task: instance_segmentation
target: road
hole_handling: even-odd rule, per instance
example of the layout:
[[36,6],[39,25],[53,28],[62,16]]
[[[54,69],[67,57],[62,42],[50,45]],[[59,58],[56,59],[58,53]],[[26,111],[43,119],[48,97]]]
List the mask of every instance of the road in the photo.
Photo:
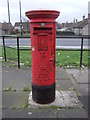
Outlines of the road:
[[[66,49],[71,48],[71,49],[74,48],[78,48],[76,49],[80,48],[81,44],[81,39],[72,39],[66,38],[68,39],[64,38],[56,38],[56,47],[59,48],[68,48]],[[5,42],[6,46],[10,46],[15,47],[17,45],[17,41],[16,38],[10,38],[8,39],[9,38],[5,39]],[[27,38],[20,38],[20,46],[31,46],[31,39]],[[84,44],[84,48],[88,48],[88,39],[84,39],[84,43],[82,44]],[[0,47],[2,45],[2,41],[0,38]]]

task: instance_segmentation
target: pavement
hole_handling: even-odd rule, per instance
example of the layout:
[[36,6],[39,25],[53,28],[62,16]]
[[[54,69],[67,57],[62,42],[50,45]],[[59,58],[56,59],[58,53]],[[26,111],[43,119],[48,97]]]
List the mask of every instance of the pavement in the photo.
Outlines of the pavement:
[[[5,118],[88,118],[88,96],[89,90],[88,88],[90,84],[88,80],[88,70],[87,68],[79,69],[66,69],[58,67],[56,67],[56,90],[60,92],[64,92],[66,91],[67,93],[71,91],[73,94],[74,92],[79,102],[77,107],[64,106],[64,107],[57,106],[39,107],[30,107],[28,104],[28,97],[31,90],[32,72],[31,67],[24,67],[24,66],[19,69],[16,67],[11,66],[9,67],[7,63],[2,63],[2,117]],[[68,99],[67,96],[66,99]],[[81,105],[82,103],[82,107]]]

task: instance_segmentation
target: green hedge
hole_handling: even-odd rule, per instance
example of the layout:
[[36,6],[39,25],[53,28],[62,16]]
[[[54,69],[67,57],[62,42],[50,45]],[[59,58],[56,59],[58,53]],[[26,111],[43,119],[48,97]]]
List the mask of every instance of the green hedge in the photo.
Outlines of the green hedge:
[[71,31],[56,31],[56,35],[75,35],[75,33]]

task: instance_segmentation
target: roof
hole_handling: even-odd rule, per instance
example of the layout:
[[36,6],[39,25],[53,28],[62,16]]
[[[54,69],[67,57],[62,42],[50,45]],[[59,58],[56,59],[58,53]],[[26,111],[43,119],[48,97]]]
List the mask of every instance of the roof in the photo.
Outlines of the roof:
[[88,18],[87,18],[82,21],[77,22],[74,27],[75,28],[82,28],[88,24]]
[[9,30],[9,26],[11,30],[12,28],[13,30],[13,27],[11,23],[5,23],[7,22],[3,23],[2,24],[2,30]]
[[63,27],[70,29],[70,31],[73,27],[73,23],[72,22],[70,23],[66,22],[68,23],[62,23],[62,28],[65,28]]
[[[29,31],[30,27],[30,23],[28,22],[22,22],[23,30],[27,30],[28,29]],[[15,27],[20,27],[20,22],[16,22],[14,26]]]
[[2,23],[0,21],[0,29],[2,29]]
[[61,29],[62,28],[62,24],[61,24],[57,22],[56,21],[56,25],[57,29]]

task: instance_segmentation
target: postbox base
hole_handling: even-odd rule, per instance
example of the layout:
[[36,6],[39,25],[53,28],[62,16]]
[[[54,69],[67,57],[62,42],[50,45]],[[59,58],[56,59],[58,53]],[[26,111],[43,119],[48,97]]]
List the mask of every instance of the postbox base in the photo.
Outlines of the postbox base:
[[37,86],[32,83],[32,99],[37,103],[43,104],[47,104],[53,102],[55,99],[55,84],[54,84],[47,86]]

